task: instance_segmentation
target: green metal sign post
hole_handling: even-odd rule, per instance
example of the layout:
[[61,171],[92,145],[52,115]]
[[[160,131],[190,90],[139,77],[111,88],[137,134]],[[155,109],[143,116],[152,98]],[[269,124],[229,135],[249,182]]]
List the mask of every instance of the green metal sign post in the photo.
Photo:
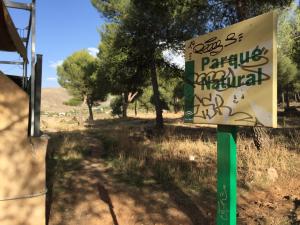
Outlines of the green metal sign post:
[[236,142],[237,126],[232,126],[218,125],[217,136],[217,225],[236,225],[236,215],[237,193],[237,173]]

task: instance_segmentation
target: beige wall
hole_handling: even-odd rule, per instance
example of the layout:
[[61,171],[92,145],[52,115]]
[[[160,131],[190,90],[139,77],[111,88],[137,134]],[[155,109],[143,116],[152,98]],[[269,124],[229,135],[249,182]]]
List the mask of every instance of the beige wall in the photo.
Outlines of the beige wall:
[[35,194],[45,190],[45,157],[47,142],[47,138],[27,138],[29,103],[29,99],[26,93],[15,84],[8,78],[0,73],[0,225],[41,225],[45,224],[45,194],[38,197],[7,201],[1,201],[1,199],[8,198],[12,198],[18,196]]

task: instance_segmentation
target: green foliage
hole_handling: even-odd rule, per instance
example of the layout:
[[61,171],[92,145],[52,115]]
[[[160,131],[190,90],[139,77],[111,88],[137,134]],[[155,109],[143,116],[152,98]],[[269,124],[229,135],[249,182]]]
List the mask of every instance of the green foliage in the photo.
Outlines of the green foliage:
[[300,73],[299,75],[300,61],[297,59],[300,59],[299,34],[300,36],[300,11],[295,4],[291,4],[291,6],[283,9],[279,11],[278,34],[278,89],[280,93],[284,92],[288,92],[295,91],[299,91],[300,83]]
[[[172,110],[176,112],[183,108],[183,86],[184,82],[179,79],[180,78],[166,79],[162,77],[160,79],[160,84],[161,84],[159,89],[160,93],[160,97],[162,108],[166,110]],[[142,93],[138,98],[137,100],[141,108],[146,109],[146,111],[155,109],[154,108],[154,102],[152,88],[151,86],[146,87],[148,88],[144,88]]]
[[[161,109],[165,110],[169,110],[169,107],[166,99],[162,96],[161,95],[160,100]],[[153,105],[155,105],[155,102],[153,94],[150,99],[150,103]]]
[[[159,87],[157,75],[157,69],[160,68],[162,51],[171,48],[177,49],[183,47],[183,41],[193,37],[193,35],[204,31],[203,25],[203,20],[207,20],[206,16],[201,14],[206,1],[193,0],[175,1],[169,0],[165,1],[155,0],[151,1],[125,0],[121,1],[109,0],[92,0],[93,5],[109,20],[116,23],[117,29],[115,33],[114,49],[120,50],[125,53],[126,58],[121,57],[121,65],[116,71],[119,73],[112,73],[114,78],[121,72],[126,73],[120,73],[122,78],[127,77],[123,74],[131,74],[133,79],[139,81],[143,77],[146,82],[150,77],[152,82],[155,107],[157,114],[156,122],[158,127],[162,127],[163,125]],[[130,80],[131,85],[139,82]],[[109,58],[112,62],[116,62],[112,57]],[[146,86],[149,83],[145,82],[140,82]],[[101,53],[101,45],[100,47],[100,55]],[[117,84],[122,82],[115,82]]]
[[297,46],[296,43],[300,44],[299,43],[299,41],[298,37],[300,34],[300,11],[295,4],[290,4],[292,5],[281,10],[279,10],[278,27],[278,47],[279,53],[287,56],[291,58],[292,58],[295,53],[296,53],[296,49],[293,47]]
[[174,88],[173,93],[173,97],[174,101],[173,106],[175,112],[177,112],[181,110],[183,110],[184,106],[184,83],[183,81],[179,81]]
[[82,98],[82,99],[93,92],[95,79],[95,73],[96,69],[95,64],[95,60],[87,51],[83,50],[83,51],[76,52],[70,56],[64,61],[62,65],[57,68],[58,77],[58,81],[61,86],[65,88],[74,96]]
[[144,109],[148,112],[150,110],[154,110],[154,108],[151,102],[151,98],[153,94],[152,89],[152,88],[153,87],[149,86],[145,88],[144,87],[142,94],[138,97],[137,102],[138,100],[139,106],[143,109]]
[[288,57],[284,55],[280,55],[278,61],[278,83],[279,87],[282,88],[286,87],[289,84],[295,80],[297,73],[297,68],[296,64],[292,62],[292,60]]
[[[148,78],[140,68],[138,64],[132,61],[130,57],[130,50],[125,47],[119,48],[118,43],[117,36],[119,29],[119,25],[115,23],[106,24],[104,29],[101,33],[101,37],[102,41],[99,47],[99,51],[100,50],[98,55],[100,68],[98,72],[106,77],[110,86],[110,93],[117,95],[123,95],[125,99],[124,100],[126,104],[123,105],[124,116],[126,116],[127,105],[130,103],[128,96],[129,93],[141,92],[141,88],[145,86]],[[122,42],[126,42],[126,40],[121,40]]]
[[121,117],[123,113],[122,108],[122,98],[123,97],[119,96],[115,98],[111,101],[110,106],[112,110],[111,114],[114,116],[116,116]]
[[64,105],[73,106],[78,106],[82,104],[82,99],[76,98],[74,97],[65,102],[63,102]]
[[180,82],[177,82],[175,87],[174,88],[173,93],[173,97],[176,97],[180,99],[184,98],[184,82],[182,81],[178,81]]
[[206,14],[209,20],[205,25],[207,27],[207,31],[213,31],[217,29],[223,28],[246,19],[248,19],[259,15],[291,4],[292,0],[276,0],[278,1],[270,0],[246,0],[248,1],[240,0],[213,0],[209,2],[209,6]]
[[82,99],[88,98],[92,101],[99,100],[105,100],[107,94],[107,90],[105,80],[101,76],[97,76],[98,63],[95,58],[90,55],[86,50],[82,50],[74,53],[65,60],[62,65],[58,67],[57,71],[58,75],[58,81],[61,86],[65,88],[75,97]]
[[160,89],[161,98],[163,109],[170,110],[171,106],[172,106],[174,110],[174,98],[173,96],[174,90],[179,79],[174,78],[172,79],[165,79],[164,77],[160,76]]
[[99,11],[103,13],[103,16],[110,20],[115,21],[119,21],[122,16],[126,15],[127,9],[129,5],[130,1],[131,0],[108,0],[110,1],[102,0],[91,0],[92,3],[94,7],[98,9]]
[[57,68],[58,80],[59,84],[63,87],[67,89],[75,98],[79,99],[83,99],[87,104],[89,111],[89,119],[93,120],[92,108],[94,101],[99,100],[104,101],[107,95],[109,86],[107,84],[106,77],[99,73],[98,72],[99,65],[96,59],[92,56],[85,50],[83,50],[74,53],[66,59],[64,61],[62,65]]

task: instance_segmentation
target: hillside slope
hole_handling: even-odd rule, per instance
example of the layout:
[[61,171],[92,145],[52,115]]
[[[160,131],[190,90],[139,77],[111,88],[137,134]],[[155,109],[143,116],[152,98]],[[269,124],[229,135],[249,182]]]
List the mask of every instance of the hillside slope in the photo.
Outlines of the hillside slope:
[[42,91],[41,110],[41,111],[46,112],[66,112],[71,110],[75,107],[68,106],[63,104],[64,102],[68,101],[71,97],[65,88],[43,88]]

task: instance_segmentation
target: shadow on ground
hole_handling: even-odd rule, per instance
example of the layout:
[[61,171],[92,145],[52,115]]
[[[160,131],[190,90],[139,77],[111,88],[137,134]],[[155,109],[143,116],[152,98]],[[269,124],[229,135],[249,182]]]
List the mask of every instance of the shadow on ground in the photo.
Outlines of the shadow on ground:
[[[175,164],[179,164],[187,168],[199,166],[191,164],[188,160],[173,161],[168,159],[162,159],[153,163],[151,159],[151,153],[147,155],[149,161],[146,165],[153,167],[148,171],[141,171],[135,174],[126,174],[126,171],[116,171],[109,165],[112,161],[116,162],[114,153],[109,151],[113,151],[115,140],[106,137],[107,132],[121,132],[125,124],[128,131],[139,132],[141,140],[149,132],[140,126],[147,127],[152,125],[152,120],[99,120],[88,126],[87,130],[79,131],[48,133],[51,137],[47,154],[47,186],[49,190],[47,198],[47,225],[79,224],[82,220],[91,225],[96,224],[101,220],[101,224],[168,224],[173,225],[175,220],[179,224],[214,224],[215,210],[214,206],[215,198],[214,191],[198,194],[201,199],[201,194],[205,194],[205,201],[200,205],[181,187],[175,182],[169,174],[162,174],[165,167]],[[178,138],[190,137],[192,139],[200,138],[210,140],[213,135],[215,129],[204,129],[172,128]],[[133,139],[131,147],[151,151],[153,150],[142,141],[135,140],[136,137],[128,137]],[[206,135],[201,134],[204,130]],[[98,218],[98,222],[94,218]]]

